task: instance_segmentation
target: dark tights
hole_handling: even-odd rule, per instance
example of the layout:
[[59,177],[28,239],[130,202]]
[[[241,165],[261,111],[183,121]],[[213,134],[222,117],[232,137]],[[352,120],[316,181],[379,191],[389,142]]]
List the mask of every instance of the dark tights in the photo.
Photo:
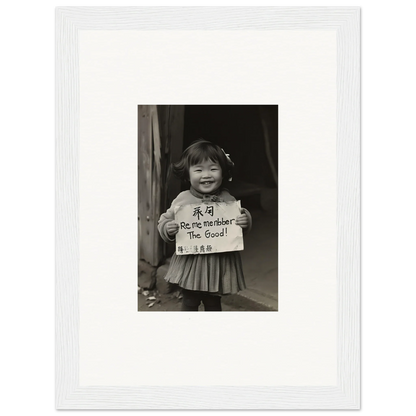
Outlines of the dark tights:
[[201,302],[203,303],[205,311],[222,311],[221,304],[221,296],[211,294],[208,292],[194,291],[182,289],[182,311],[198,311],[198,308]]

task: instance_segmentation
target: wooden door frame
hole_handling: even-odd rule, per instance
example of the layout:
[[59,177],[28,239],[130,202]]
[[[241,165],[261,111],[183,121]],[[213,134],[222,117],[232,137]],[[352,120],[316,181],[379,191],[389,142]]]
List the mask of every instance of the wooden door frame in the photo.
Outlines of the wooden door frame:
[[162,106],[150,105],[138,105],[138,214],[139,258],[156,267],[163,261],[166,252],[164,244],[158,233],[157,224],[161,213],[165,211],[172,200],[180,192],[180,183],[170,182],[170,188],[167,187],[167,182],[170,164],[174,161],[178,160],[182,151],[184,122],[184,105],[166,105]]

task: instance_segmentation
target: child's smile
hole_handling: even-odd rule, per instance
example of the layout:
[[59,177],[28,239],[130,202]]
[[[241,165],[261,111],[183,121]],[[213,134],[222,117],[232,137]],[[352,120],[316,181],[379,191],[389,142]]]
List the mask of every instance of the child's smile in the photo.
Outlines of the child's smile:
[[218,189],[221,185],[222,181],[222,172],[221,168],[219,164],[210,160],[207,160],[196,165],[191,166],[189,170],[190,181],[193,188],[198,191],[202,193],[211,193]]

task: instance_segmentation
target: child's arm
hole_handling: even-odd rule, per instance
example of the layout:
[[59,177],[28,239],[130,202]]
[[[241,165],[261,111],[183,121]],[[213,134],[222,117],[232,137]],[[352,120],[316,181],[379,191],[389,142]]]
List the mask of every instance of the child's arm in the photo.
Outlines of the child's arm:
[[174,215],[175,206],[183,204],[183,199],[180,194],[172,203],[170,208],[165,212],[167,213],[162,214],[158,222],[158,230],[160,235],[165,242],[170,243],[175,242],[175,237],[179,229],[179,224],[175,222],[175,213]]

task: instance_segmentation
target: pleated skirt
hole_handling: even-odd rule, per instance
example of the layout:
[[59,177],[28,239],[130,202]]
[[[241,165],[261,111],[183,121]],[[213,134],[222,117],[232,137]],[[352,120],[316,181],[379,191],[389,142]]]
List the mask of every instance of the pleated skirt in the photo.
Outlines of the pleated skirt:
[[236,252],[229,252],[208,254],[186,255],[179,255],[173,254],[165,280],[171,283],[176,284],[185,289],[215,293],[221,295],[234,294],[246,288],[240,254],[237,250]]

